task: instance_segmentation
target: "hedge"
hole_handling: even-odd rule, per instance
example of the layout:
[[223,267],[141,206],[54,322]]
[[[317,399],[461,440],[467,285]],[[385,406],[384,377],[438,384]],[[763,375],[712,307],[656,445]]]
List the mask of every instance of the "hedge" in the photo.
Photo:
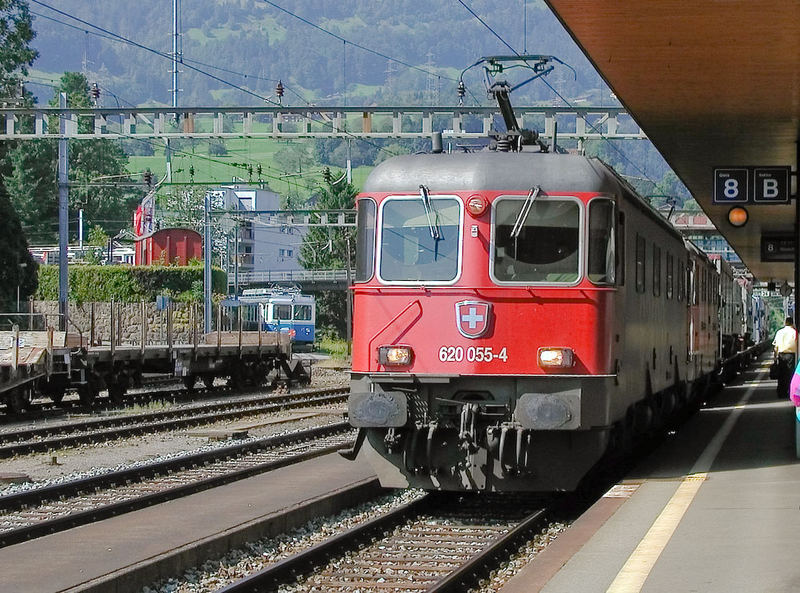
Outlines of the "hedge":
[[[199,266],[177,266],[69,265],[69,300],[77,303],[90,302],[101,302],[113,300],[121,302],[153,301],[157,295],[167,295],[180,300],[202,300],[203,267]],[[38,289],[34,298],[40,300],[58,300],[58,265],[41,265],[38,269]],[[214,293],[223,294],[227,292],[227,276],[221,269],[214,268],[212,272],[212,287]]]

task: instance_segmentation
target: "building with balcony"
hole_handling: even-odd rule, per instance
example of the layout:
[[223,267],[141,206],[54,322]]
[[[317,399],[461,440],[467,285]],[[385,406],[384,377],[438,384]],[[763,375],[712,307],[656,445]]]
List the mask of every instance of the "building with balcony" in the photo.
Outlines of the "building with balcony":
[[213,210],[225,209],[231,212],[229,216],[215,217],[214,222],[224,237],[223,258],[228,276],[230,292],[234,291],[238,283],[238,274],[249,273],[288,272],[303,270],[298,260],[305,229],[293,226],[272,226],[268,216],[237,216],[236,212],[252,212],[279,211],[281,207],[279,194],[262,185],[238,184],[211,189],[212,205]]

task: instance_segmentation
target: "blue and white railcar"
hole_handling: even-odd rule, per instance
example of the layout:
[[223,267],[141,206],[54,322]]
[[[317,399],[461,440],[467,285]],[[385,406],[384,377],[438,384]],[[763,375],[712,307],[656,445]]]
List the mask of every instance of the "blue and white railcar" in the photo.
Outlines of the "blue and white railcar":
[[243,291],[240,301],[245,307],[244,319],[247,329],[257,329],[260,322],[262,331],[279,332],[289,334],[295,345],[313,345],[315,338],[315,320],[316,316],[314,296],[302,294],[298,290],[258,288],[260,289],[247,289]]

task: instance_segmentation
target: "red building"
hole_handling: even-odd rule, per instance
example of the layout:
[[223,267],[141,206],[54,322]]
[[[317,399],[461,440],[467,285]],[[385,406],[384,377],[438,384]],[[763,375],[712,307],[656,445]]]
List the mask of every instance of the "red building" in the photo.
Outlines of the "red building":
[[135,265],[187,265],[190,259],[202,259],[202,238],[200,234],[192,229],[180,228],[170,228],[161,230],[136,238],[135,255]]

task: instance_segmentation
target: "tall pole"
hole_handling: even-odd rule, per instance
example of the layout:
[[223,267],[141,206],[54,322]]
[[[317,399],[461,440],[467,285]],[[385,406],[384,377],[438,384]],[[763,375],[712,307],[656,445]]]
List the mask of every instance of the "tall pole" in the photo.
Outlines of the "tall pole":
[[[795,189],[794,197],[795,205],[794,244],[795,242],[794,255],[794,308],[793,315],[795,323],[795,327],[798,327],[798,317],[800,314],[798,293],[800,290],[800,136],[796,141]],[[790,179],[788,191],[791,192],[791,175]],[[796,336],[796,340],[800,342],[800,336]],[[797,348],[796,351],[800,352]]]
[[180,0],[173,0],[173,40],[172,63],[172,107],[178,107],[178,81],[179,45],[179,4]]
[[58,142],[58,182],[59,206],[59,331],[66,331],[68,326],[68,190],[68,141],[65,136],[67,127],[66,115],[64,111],[67,106],[67,94],[62,91],[59,95],[59,106],[61,110],[61,115],[59,121],[59,131],[61,135]]
[[204,243],[203,247],[204,257],[204,332],[207,334],[211,332],[212,306],[211,289],[212,291],[211,272],[211,254],[212,250],[211,235],[210,208],[210,203],[211,197],[210,192],[206,192],[204,199]]
[[239,235],[240,229],[238,221],[235,229],[234,242],[234,298],[238,300],[239,282]]

